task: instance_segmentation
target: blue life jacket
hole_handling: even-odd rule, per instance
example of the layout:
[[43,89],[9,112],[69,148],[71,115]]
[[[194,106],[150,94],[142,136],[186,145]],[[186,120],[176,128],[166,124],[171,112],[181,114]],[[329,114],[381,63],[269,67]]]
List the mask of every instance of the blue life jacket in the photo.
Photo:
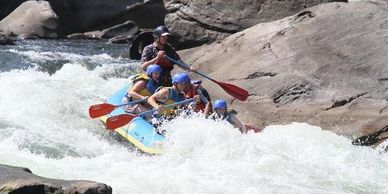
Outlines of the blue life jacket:
[[169,94],[168,99],[169,99],[175,102],[179,102],[185,100],[185,97],[183,93],[181,92],[177,93],[173,88],[169,88]]
[[214,120],[218,120],[218,119],[222,120],[226,120],[227,121],[231,124],[233,125],[236,124],[232,121],[231,114],[231,113],[227,111],[228,112],[226,112],[222,115],[218,115],[215,111],[211,116],[210,114],[210,118],[212,118]]
[[157,89],[158,89],[160,85],[159,84],[159,83],[151,79],[148,79],[146,84],[146,88],[150,94],[154,94],[156,90]]

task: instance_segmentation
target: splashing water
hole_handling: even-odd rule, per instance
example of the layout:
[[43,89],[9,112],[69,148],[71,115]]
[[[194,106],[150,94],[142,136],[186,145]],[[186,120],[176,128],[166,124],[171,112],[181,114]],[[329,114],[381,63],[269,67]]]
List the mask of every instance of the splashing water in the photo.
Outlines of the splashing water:
[[[22,68],[14,64],[0,70],[0,163],[30,168],[37,175],[53,178],[66,179],[86,179],[105,183],[113,187],[113,193],[308,193],[388,193],[388,157],[386,153],[366,147],[357,147],[352,145],[350,140],[320,128],[303,123],[294,123],[287,125],[271,125],[258,134],[252,133],[241,135],[238,130],[226,123],[208,120],[199,115],[194,115],[188,118],[180,117],[162,126],[168,133],[164,154],[159,156],[145,156],[131,150],[119,143],[109,136],[100,122],[89,118],[87,112],[90,105],[100,103],[126,83],[126,76],[132,74],[137,63],[113,56],[106,52],[87,54],[71,53],[71,47],[60,51],[8,49],[0,51],[3,55],[18,55],[27,64],[36,63]],[[60,62],[60,65],[54,72],[45,71],[35,66]],[[86,63],[94,66],[82,65]]]

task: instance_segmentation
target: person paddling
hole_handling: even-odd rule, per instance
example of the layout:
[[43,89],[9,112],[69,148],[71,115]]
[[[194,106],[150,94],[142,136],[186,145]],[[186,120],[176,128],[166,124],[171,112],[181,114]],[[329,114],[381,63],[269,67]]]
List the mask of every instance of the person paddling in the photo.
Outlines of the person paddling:
[[[160,113],[168,117],[170,117],[174,115],[174,110],[172,109],[163,110],[163,105],[170,104],[182,101],[186,99],[184,94],[183,91],[185,89],[186,85],[190,83],[190,79],[188,74],[186,73],[176,73],[172,78],[172,82],[173,86],[171,87],[165,87],[160,90],[149,97],[147,102]],[[199,102],[200,100],[199,96],[197,95],[193,97],[195,102]]]
[[247,130],[246,128],[239,119],[229,112],[227,110],[227,104],[225,100],[223,99],[219,99],[214,102],[214,107],[213,105],[214,111],[209,117],[210,118],[214,120],[225,120],[227,121],[234,126],[234,127],[239,128],[240,132],[244,134],[248,131]]
[[[150,96],[155,93],[155,92],[160,86],[159,78],[162,71],[162,70],[158,65],[154,64],[148,66],[146,70],[146,74],[139,74],[132,78],[132,87],[130,87],[126,95],[123,98],[121,102],[126,103],[130,102],[134,100],[143,99],[146,101],[146,99]],[[133,113],[138,113],[149,110],[153,108],[148,105],[144,103],[129,107],[127,107],[127,111]]]
[[199,94],[200,100],[198,103],[195,103],[193,108],[194,112],[201,112],[205,114],[205,115],[209,115],[211,113],[212,109],[212,105],[210,96],[207,90],[201,86],[202,81],[200,80],[192,80],[186,86],[183,92],[186,98],[191,98]]
[[180,63],[176,64],[183,69],[188,71],[193,69],[189,66],[183,66],[180,64],[184,64],[180,57],[172,46],[168,43],[169,29],[165,26],[159,26],[155,28],[153,33],[154,37],[154,42],[144,48],[142,54],[140,67],[145,71],[149,65],[154,64],[158,65],[162,68],[161,79],[161,85],[167,87],[171,86],[171,72],[174,67],[174,63],[164,57],[167,55]]

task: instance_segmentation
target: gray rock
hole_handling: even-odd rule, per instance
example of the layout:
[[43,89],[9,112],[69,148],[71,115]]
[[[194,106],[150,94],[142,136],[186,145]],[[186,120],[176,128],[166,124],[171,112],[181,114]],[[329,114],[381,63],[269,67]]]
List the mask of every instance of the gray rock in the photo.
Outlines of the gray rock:
[[[377,144],[377,145],[388,139],[388,125],[378,131],[358,138],[352,141],[352,144],[362,146],[369,146]],[[387,151],[386,149],[385,151]]]
[[162,0],[133,1],[121,0],[110,1],[104,0],[84,0],[80,1],[68,0],[49,0],[55,12],[59,16],[62,26],[63,34],[67,35],[67,34],[97,30],[102,30],[112,26],[120,24],[129,20],[133,21],[141,28],[148,28],[163,24],[165,15],[165,8]]
[[15,45],[15,43],[11,38],[7,37],[4,35],[0,33],[0,45]]
[[17,39],[21,40],[32,39],[37,39],[39,38],[29,33],[22,33],[18,35],[17,38]]
[[132,21],[127,21],[125,22],[112,27],[102,30],[101,33],[101,38],[105,39],[109,39],[115,37],[132,37],[139,33],[139,29],[137,25]]
[[22,4],[4,19],[0,21],[0,31],[2,31],[9,36],[16,36],[23,33],[27,33],[41,38],[58,38],[58,19],[56,15],[52,10],[50,4],[46,1],[27,1]]
[[268,22],[283,18],[292,15],[305,8],[313,6],[321,3],[337,1],[347,1],[345,0],[317,0],[307,1],[303,0],[281,1],[264,0],[260,1],[254,0],[236,0],[232,1],[218,0],[164,0],[166,6],[167,14],[165,20],[166,24],[175,37],[175,44],[177,49],[188,48],[220,40],[232,34],[250,27],[259,23]]
[[44,178],[33,174],[29,169],[0,164],[0,193],[23,193],[46,194],[72,193],[85,194],[112,194],[112,189],[110,186],[100,183],[89,181],[85,181],[81,180],[75,181],[61,180]]
[[114,37],[109,39],[108,42],[112,44],[130,44],[135,37],[136,36],[116,36]]
[[221,97],[229,99],[233,108],[237,109],[242,120],[249,123],[253,123],[261,127],[270,124],[280,124],[294,122],[305,122],[355,138],[379,130],[388,124],[387,98],[388,94],[388,43],[386,33],[388,29],[388,13],[384,2],[364,2],[322,4],[305,10],[295,15],[274,22],[259,24],[243,31],[232,35],[219,42],[179,52],[182,58],[215,79],[220,81],[229,82],[247,89],[251,95],[245,103],[235,100],[229,96],[217,85],[206,80],[204,84],[215,97]]
[[93,31],[89,32],[81,33],[76,33],[65,36],[70,39],[102,39],[100,38],[102,33],[100,32],[102,31]]

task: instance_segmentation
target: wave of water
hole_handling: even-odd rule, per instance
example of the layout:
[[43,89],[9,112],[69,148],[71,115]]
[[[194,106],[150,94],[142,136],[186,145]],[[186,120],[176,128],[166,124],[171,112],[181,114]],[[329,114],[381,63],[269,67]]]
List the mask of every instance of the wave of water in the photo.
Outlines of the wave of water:
[[[102,182],[112,186],[114,193],[273,193],[388,193],[387,183],[388,177],[388,155],[367,147],[357,147],[352,145],[350,140],[320,128],[303,123],[294,123],[287,125],[273,125],[268,127],[261,133],[243,135],[226,123],[207,120],[197,115],[187,118],[180,117],[162,126],[169,131],[164,154],[159,156],[145,156],[129,149],[116,141],[107,134],[99,121],[90,119],[87,112],[89,106],[100,102],[120,88],[127,81],[124,77],[133,72],[136,63],[104,53],[95,53],[88,55],[66,51],[49,51],[39,50],[29,51],[8,49],[7,52],[29,58],[24,60],[35,61],[36,65],[26,68],[11,68],[0,73],[0,163],[27,167],[40,176],[63,179],[84,179]],[[46,62],[64,60],[55,72],[42,71],[35,66]],[[91,60],[98,64],[91,68],[82,62]]]

